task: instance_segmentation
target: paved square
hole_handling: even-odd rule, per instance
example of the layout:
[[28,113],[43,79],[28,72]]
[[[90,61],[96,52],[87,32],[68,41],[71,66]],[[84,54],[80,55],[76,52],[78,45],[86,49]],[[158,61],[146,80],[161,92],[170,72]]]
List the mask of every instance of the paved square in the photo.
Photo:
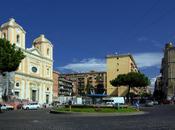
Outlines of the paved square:
[[11,111],[4,113],[0,114],[0,130],[174,130],[175,128],[175,105],[159,105],[154,107],[146,108],[141,108],[145,111],[150,113],[148,114],[143,115],[121,116],[90,116],[83,114],[51,114],[46,110],[38,110],[24,111],[26,110]]

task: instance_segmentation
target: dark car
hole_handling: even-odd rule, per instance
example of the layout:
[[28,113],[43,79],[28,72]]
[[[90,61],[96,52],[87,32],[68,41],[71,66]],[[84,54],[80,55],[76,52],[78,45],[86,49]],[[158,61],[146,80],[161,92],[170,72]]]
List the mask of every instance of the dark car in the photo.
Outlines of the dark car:
[[166,104],[170,104],[172,102],[169,100],[163,100],[163,102],[161,103]]

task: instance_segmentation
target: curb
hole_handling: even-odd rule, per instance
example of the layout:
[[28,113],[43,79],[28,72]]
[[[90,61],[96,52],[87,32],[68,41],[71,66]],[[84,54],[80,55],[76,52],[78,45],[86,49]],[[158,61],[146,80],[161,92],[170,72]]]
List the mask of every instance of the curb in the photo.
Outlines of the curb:
[[49,113],[56,114],[73,114],[75,112],[59,112],[54,110],[50,110]]
[[134,112],[120,113],[94,113],[80,112],[60,112],[52,110],[50,110],[50,113],[53,114],[65,114],[69,115],[69,114],[73,115],[88,116],[129,116],[142,115],[150,113],[148,112],[144,112],[142,111],[138,112]]

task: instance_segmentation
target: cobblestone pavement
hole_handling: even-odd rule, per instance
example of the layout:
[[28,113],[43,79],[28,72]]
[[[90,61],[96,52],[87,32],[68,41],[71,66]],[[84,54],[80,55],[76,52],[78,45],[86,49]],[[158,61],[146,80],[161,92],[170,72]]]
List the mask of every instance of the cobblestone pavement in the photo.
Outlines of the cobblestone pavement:
[[147,108],[141,108],[145,111],[149,113],[142,115],[127,115],[129,116],[111,115],[107,116],[107,115],[103,116],[95,115],[91,116],[84,114],[51,114],[46,110],[32,110],[28,111],[22,110],[5,112],[0,114],[0,130],[175,130],[175,105],[158,105],[153,107]]

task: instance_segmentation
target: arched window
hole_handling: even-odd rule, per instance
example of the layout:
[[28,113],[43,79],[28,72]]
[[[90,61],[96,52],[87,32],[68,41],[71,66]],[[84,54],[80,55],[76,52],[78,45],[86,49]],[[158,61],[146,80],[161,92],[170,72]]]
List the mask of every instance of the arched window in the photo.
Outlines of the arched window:
[[47,55],[49,55],[50,51],[49,53],[49,48],[47,48]]
[[16,37],[16,42],[19,43],[20,41],[20,36],[18,34]]

